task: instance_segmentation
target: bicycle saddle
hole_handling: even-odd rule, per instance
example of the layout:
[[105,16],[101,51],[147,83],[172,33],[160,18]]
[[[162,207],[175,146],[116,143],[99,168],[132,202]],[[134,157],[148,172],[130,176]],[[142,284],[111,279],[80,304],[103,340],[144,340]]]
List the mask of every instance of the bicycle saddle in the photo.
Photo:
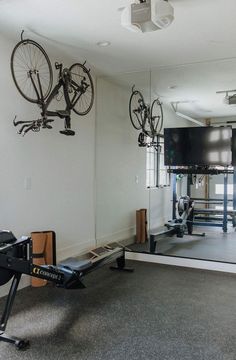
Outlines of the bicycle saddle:
[[67,129],[60,131],[60,133],[65,135],[68,136],[74,136],[75,134],[76,133],[72,130],[70,129]]

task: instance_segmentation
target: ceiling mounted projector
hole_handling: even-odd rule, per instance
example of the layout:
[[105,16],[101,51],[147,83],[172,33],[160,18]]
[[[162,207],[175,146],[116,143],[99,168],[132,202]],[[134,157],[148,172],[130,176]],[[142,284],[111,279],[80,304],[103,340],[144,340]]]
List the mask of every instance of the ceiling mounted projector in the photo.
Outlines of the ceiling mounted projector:
[[224,99],[224,103],[225,103],[229,105],[236,105],[236,94],[230,96],[228,95],[226,95]]
[[[232,90],[226,90],[218,91],[215,93],[220,94],[225,94],[223,101],[225,104],[230,105],[236,105],[236,89]],[[233,93],[233,95],[228,95],[231,93]]]
[[122,26],[132,31],[139,32],[149,32],[159,30],[167,27],[171,24],[174,19],[174,9],[167,0],[139,0],[139,3],[133,3],[129,6],[125,7],[122,11],[121,18],[121,22]]

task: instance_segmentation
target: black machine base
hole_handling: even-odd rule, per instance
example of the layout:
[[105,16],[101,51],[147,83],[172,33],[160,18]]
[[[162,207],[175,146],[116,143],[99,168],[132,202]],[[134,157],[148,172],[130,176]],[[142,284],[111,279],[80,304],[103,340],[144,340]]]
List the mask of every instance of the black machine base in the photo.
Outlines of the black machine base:
[[194,233],[188,234],[190,233],[185,233],[185,235],[192,236],[198,236],[203,237],[207,234],[204,232],[200,233]]
[[26,350],[28,349],[30,344],[28,340],[19,339],[15,337],[11,337],[3,333],[0,336],[0,341],[3,341],[9,343],[14,344],[18,350]]
[[135,270],[133,268],[123,267],[125,268],[120,268],[117,266],[110,266],[110,270],[117,271],[132,272]]
[[110,266],[111,271],[112,270],[128,272],[132,272],[135,270],[131,268],[127,268],[126,266],[125,257],[123,256],[121,257],[116,259],[117,266]]

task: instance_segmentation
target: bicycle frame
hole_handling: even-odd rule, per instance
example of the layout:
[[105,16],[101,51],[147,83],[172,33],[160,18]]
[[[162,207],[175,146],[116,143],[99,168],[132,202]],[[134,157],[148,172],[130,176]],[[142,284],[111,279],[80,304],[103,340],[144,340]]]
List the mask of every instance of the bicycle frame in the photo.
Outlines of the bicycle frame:
[[140,117],[142,121],[141,124],[143,132],[148,136],[153,137],[149,135],[145,129],[146,127],[146,125],[147,121],[150,127],[152,135],[153,133],[154,135],[155,131],[152,121],[150,111],[150,106],[145,104],[140,104],[140,108],[139,108],[136,110],[134,110],[134,113],[137,118],[138,122],[140,122],[139,119],[138,114],[141,114]]
[[[61,118],[66,118],[71,114],[67,115],[66,113],[63,114],[64,111],[69,113],[81,96],[86,90],[83,89],[73,82],[70,77],[70,73],[69,69],[65,68],[62,71],[62,64],[55,63],[56,69],[59,69],[59,80],[57,85],[53,89],[50,94],[47,98],[46,101],[44,100],[40,78],[38,72],[37,74],[38,88],[39,86],[40,93],[39,93],[31,72],[30,73],[30,77],[38,99],[38,103],[42,110],[41,114],[44,120],[49,116],[58,116]],[[58,94],[61,87],[63,88],[63,93],[66,104],[66,110],[60,111],[61,110],[53,111],[48,111],[48,107],[52,101]],[[78,95],[74,94],[72,101],[70,101],[68,90],[69,86],[73,86],[72,85],[78,89]]]
[[[59,80],[52,90],[48,97],[44,99],[40,77],[38,72],[36,72],[37,84],[35,81],[33,75],[33,71],[29,70],[29,76],[30,78],[37,97],[37,102],[41,109],[41,113],[42,119],[31,121],[14,121],[15,126],[22,124],[23,125],[19,132],[24,134],[30,130],[39,131],[41,125],[45,128],[52,128],[48,123],[55,121],[47,118],[48,116],[53,117],[59,117],[65,120],[65,130],[60,132],[67,135],[74,135],[74,131],[71,130],[71,119],[70,115],[71,111],[76,104],[79,100],[82,94],[85,93],[89,85],[82,78],[81,87],[77,84],[71,79],[71,75],[70,70],[66,68],[62,69],[62,64],[55,63],[56,69],[59,69]],[[63,90],[63,94],[65,101],[66,105],[65,109],[61,110],[52,111],[47,109],[52,101],[58,94],[61,87]],[[71,100],[69,94],[70,88],[74,90],[74,94]]]
[[131,94],[129,102],[129,114],[131,122],[133,126],[136,130],[141,130],[138,141],[139,146],[146,146],[147,142],[143,139],[148,136],[151,140],[150,145],[155,147],[155,138],[160,132],[162,128],[163,124],[163,113],[162,106],[158,98],[154,99],[150,104],[146,104],[144,98],[142,94],[139,90],[135,89],[135,85],[133,85]]

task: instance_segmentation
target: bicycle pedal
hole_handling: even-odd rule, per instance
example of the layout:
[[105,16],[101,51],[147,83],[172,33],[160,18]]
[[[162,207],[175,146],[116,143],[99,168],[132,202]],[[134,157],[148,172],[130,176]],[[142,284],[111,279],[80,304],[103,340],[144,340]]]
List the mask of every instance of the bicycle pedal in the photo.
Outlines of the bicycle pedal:
[[74,136],[75,134],[75,132],[74,131],[69,129],[65,129],[65,130],[60,131],[60,133],[65,135],[68,136]]

